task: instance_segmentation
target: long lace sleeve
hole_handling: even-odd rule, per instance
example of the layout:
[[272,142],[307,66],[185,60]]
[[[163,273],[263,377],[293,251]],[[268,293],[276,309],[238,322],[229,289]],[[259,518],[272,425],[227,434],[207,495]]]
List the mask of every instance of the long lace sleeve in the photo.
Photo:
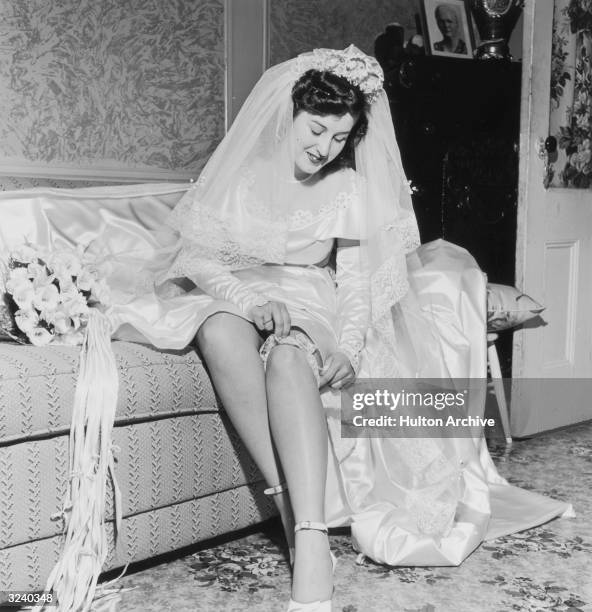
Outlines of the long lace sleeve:
[[262,304],[268,299],[265,295],[252,291],[246,284],[237,278],[223,266],[214,262],[208,262],[206,266],[203,266],[199,273],[193,273],[190,278],[197,285],[209,295],[215,298],[228,301],[239,307],[245,314],[249,314],[249,312],[253,306]]
[[263,294],[253,291],[242,281],[232,274],[229,268],[219,262],[200,257],[190,248],[185,247],[178,255],[169,273],[170,278],[184,276],[188,278],[207,294],[214,298],[229,301],[235,305],[248,315],[252,307],[264,303],[268,298]]
[[360,352],[363,348],[367,329],[369,325],[370,313],[368,274],[360,260],[360,251],[359,242],[352,240],[338,239],[337,243],[336,264],[337,302],[337,311],[339,315],[338,342],[338,350],[347,355],[356,374],[359,369]]

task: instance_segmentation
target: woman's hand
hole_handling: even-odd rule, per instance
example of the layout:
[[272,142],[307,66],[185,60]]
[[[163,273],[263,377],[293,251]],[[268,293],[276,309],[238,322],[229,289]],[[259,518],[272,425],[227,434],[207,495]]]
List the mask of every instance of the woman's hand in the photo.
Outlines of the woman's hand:
[[272,301],[267,301],[264,305],[251,307],[249,314],[258,329],[262,331],[268,331],[272,332],[279,337],[284,337],[288,335],[291,327],[291,319],[286,305],[282,302]]
[[320,371],[321,375],[319,383],[320,388],[327,385],[334,389],[339,389],[355,380],[355,373],[349,359],[344,353],[337,351],[332,354],[327,358],[323,367]]

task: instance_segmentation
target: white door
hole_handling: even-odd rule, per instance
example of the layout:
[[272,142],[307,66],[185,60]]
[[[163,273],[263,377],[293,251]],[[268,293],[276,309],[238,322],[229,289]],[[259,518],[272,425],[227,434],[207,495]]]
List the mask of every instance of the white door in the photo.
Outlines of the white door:
[[[565,4],[566,0],[527,0],[524,11],[524,31],[519,201],[518,208],[516,285],[532,297],[547,306],[542,316],[547,325],[523,329],[514,333],[513,374],[511,408],[512,434],[522,436],[567,425],[592,418],[592,282],[592,188],[582,189],[544,186],[545,162],[539,155],[539,139],[548,137],[550,128],[552,47],[554,8],[556,2]],[[555,183],[565,167],[565,150],[562,164],[555,164]],[[566,90],[574,86],[574,78],[563,79]],[[592,91],[589,108],[592,114]]]

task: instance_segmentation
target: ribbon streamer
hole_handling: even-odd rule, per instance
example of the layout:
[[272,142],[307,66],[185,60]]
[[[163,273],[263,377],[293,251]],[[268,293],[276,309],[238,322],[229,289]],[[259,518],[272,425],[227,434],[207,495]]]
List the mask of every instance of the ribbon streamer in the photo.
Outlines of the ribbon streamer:
[[[105,524],[105,509],[107,478],[110,471],[113,484],[116,526],[116,536],[119,537],[122,518],[121,495],[115,476],[111,438],[117,402],[118,386],[118,375],[115,358],[111,345],[111,326],[107,317],[96,308],[90,310],[84,343],[81,350],[79,371],[75,394],[69,443],[69,460],[70,476],[69,491],[63,505],[67,533],[61,554],[47,581],[45,590],[54,592],[60,612],[88,612],[91,608],[99,576],[108,552],[108,545]],[[34,608],[34,612],[40,612],[47,607],[43,605]]]

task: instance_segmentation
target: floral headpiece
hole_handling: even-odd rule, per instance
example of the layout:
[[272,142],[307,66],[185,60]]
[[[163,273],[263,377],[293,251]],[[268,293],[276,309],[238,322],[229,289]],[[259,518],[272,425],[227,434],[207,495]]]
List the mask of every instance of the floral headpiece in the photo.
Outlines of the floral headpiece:
[[322,49],[314,49],[312,52],[299,57],[301,70],[314,69],[331,72],[346,79],[352,84],[359,87],[366,97],[370,104],[375,100],[382,86],[384,79],[383,71],[376,59],[363,53],[352,44],[344,50]]

